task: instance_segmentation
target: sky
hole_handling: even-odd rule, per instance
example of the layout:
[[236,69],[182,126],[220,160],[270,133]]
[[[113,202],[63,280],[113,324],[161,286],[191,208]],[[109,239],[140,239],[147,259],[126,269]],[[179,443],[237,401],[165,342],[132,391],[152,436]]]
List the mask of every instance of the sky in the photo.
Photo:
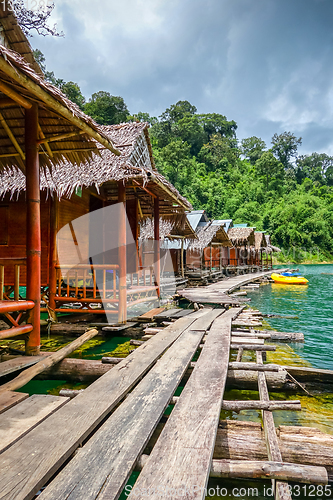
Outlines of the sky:
[[157,116],[179,100],[187,100],[196,107],[199,113],[219,113],[238,123],[237,136],[239,140],[252,136],[262,137],[269,148],[273,134],[290,131],[303,140],[299,154],[323,153],[333,154],[333,0],[54,0],[55,6],[50,21],[66,34],[64,38],[34,36],[31,40],[33,48],[38,48],[45,54],[47,70],[54,71],[57,78],[78,83],[87,100],[95,92],[102,90],[123,97],[131,114],[141,111]]

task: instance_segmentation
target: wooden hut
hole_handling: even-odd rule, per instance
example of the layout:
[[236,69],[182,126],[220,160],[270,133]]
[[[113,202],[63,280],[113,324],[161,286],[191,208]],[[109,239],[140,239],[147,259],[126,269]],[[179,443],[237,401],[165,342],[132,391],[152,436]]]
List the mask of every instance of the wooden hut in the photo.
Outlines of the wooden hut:
[[197,233],[198,239],[194,241],[188,246],[186,259],[187,261],[187,268],[189,273],[199,270],[205,272],[211,273],[216,272],[220,272],[227,263],[224,251],[224,249],[233,246],[224,228],[225,226],[224,222],[213,220],[198,228]]
[[[162,214],[172,215],[191,209],[190,205],[154,167],[146,124],[124,124],[112,127],[100,127],[56,88],[44,80],[38,67],[33,67],[16,52],[10,49],[10,41],[5,28],[2,33],[4,44],[0,48],[0,215],[2,223],[0,227],[0,312],[12,328],[1,332],[0,338],[9,338],[23,334],[29,335],[25,345],[27,354],[39,353],[40,337],[40,315],[41,289],[48,306],[56,311],[69,310],[74,302],[79,308],[74,311],[91,311],[102,313],[101,303],[113,304],[114,319],[125,322],[128,300],[143,300],[147,294],[146,281],[143,286],[138,278],[136,293],[128,293],[126,242],[130,231],[135,247],[138,239],[138,219],[154,215],[157,221]],[[101,276],[102,290],[96,288],[96,272],[91,269],[91,263],[79,258],[80,245],[74,230],[74,219],[115,203],[119,205],[116,262],[114,250],[98,271]],[[57,232],[65,226],[69,226],[74,250],[77,254],[77,269],[59,267],[56,245]],[[148,288],[159,290],[159,248],[156,252],[154,276],[150,275]],[[108,288],[106,274],[109,269],[113,271],[112,287]],[[25,301],[20,300],[20,285],[26,286]],[[27,324],[22,325],[24,311],[29,311]],[[154,227],[155,239],[159,239],[159,224]],[[25,51],[29,45],[20,42],[17,47]],[[109,222],[109,232],[114,231],[114,219]],[[20,34],[20,28],[16,23],[15,31]],[[89,285],[85,280],[90,272]]]
[[[170,276],[175,277],[185,277],[185,249],[191,241],[197,239],[197,235],[190,224],[185,214],[181,217],[174,217],[171,219],[160,219],[159,225],[160,239],[161,265],[162,279]],[[139,236],[140,247],[139,254],[143,267],[147,267],[152,261],[153,256],[154,234],[154,220],[150,219],[146,219],[140,226],[140,238]]]
[[255,245],[255,237],[254,228],[246,227],[237,227],[231,227],[228,232],[228,236],[233,245],[230,249],[229,267],[242,267],[247,266],[250,259],[250,247]]

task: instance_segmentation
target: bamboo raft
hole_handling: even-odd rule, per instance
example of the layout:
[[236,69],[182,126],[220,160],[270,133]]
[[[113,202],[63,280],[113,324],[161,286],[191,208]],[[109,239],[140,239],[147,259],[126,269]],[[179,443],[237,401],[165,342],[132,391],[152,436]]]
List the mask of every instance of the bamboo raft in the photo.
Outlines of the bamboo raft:
[[[258,318],[258,313],[244,311],[244,304],[229,309],[208,307],[193,311],[161,311],[154,318],[164,322],[173,315],[179,315],[164,327],[150,328],[149,340],[143,341],[127,358],[103,358],[103,362],[91,361],[103,368],[94,381],[85,391],[64,391],[63,396],[34,396],[13,392],[23,380],[43,371],[43,367],[53,370],[68,362],[85,363],[89,360],[63,359],[61,352],[36,357],[33,364],[7,385],[0,387],[0,409],[3,413],[0,422],[0,499],[32,499],[39,492],[40,500],[77,499],[118,499],[134,469],[141,471],[129,498],[145,498],[148,490],[153,492],[152,498],[160,498],[160,491],[169,492],[165,498],[179,498],[173,492],[182,490],[188,499],[204,499],[209,477],[271,479],[277,500],[291,499],[288,481],[314,485],[327,485],[333,478],[333,437],[314,429],[290,426],[275,427],[273,412],[284,410],[301,411],[299,400],[275,401],[270,399],[269,390],[279,385],[283,390],[287,379],[287,369],[264,361],[265,351],[274,350],[276,346],[266,344],[268,334],[260,334],[251,326],[239,328],[239,321],[247,322],[251,315]],[[224,399],[225,386],[230,383],[245,387],[246,381],[257,388],[260,399],[251,401],[228,401]],[[249,422],[220,421],[220,410],[240,412],[247,409],[259,409],[262,413],[263,426]],[[252,362],[242,362],[243,351],[252,351],[257,358]],[[164,414],[169,404],[174,405],[170,417]],[[178,387],[185,384],[179,397],[174,396]],[[13,358],[0,363],[0,368],[7,363],[13,364]],[[91,338],[97,331],[89,331],[84,338]],[[230,353],[236,354],[236,361],[230,362]],[[68,354],[73,349],[71,345],[64,348]],[[75,340],[75,347],[86,339]]]

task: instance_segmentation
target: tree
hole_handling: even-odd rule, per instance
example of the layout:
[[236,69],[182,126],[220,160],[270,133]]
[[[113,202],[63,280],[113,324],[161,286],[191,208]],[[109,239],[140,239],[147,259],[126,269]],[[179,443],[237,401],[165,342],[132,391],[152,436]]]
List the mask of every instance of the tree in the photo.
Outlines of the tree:
[[194,115],[198,109],[194,105],[190,104],[186,99],[185,101],[179,101],[175,104],[171,105],[169,109],[168,107],[165,112],[160,116],[162,122],[165,121],[172,123],[176,123],[185,116],[189,114],[190,115]]
[[206,163],[208,171],[213,171],[218,169],[225,170],[228,168],[228,164],[235,166],[239,156],[239,151],[237,147],[237,140],[229,137],[223,137],[219,134],[215,134],[210,139],[209,143],[205,144],[202,148],[199,155],[200,160]]
[[61,89],[64,94],[73,102],[77,104],[83,111],[85,103],[85,98],[82,93],[78,84],[74,82],[70,81],[61,85]]
[[302,144],[302,137],[297,138],[295,135],[290,132],[284,132],[278,135],[277,133],[274,134],[271,142],[273,146],[272,151],[278,160],[283,164],[285,168],[289,168],[291,158],[296,157],[297,153],[298,146]]
[[127,121],[128,116],[130,115],[123,98],[119,96],[113,96],[108,92],[104,91],[100,91],[93,94],[89,100],[89,102],[85,104],[84,111],[94,119],[98,123],[104,125],[116,124]]
[[260,159],[263,153],[266,148],[266,143],[262,139],[255,136],[251,136],[253,137],[246,138],[241,141],[241,151],[243,156],[249,160],[253,166],[257,160]]
[[220,134],[223,138],[223,136],[228,137],[235,137],[235,132],[237,128],[237,125],[235,121],[228,121],[226,117],[223,115],[215,113],[208,114],[204,114],[198,115],[199,120],[209,139],[213,135]]
[[283,180],[283,175],[284,171],[283,164],[276,159],[273,154],[271,150],[263,153],[260,159],[257,160],[255,164],[256,170],[259,176],[265,177],[266,181],[266,189],[269,190],[269,182],[274,178],[278,178]]
[[145,122],[149,123],[151,126],[157,123],[158,123],[158,119],[155,117],[150,116],[149,113],[142,112],[138,112],[138,113],[133,115],[129,115],[127,118],[128,121]]
[[306,178],[308,178],[315,182],[319,182],[321,184],[326,184],[331,185],[332,178],[333,164],[333,158],[324,153],[320,154],[315,152],[310,155],[303,155],[297,158],[295,171],[297,182],[300,183]]
[[26,6],[26,2],[23,0],[7,0],[8,4],[7,8],[13,11],[20,27],[26,36],[32,36],[29,31],[36,30],[39,35],[45,36],[49,35],[56,36],[64,36],[63,32],[57,32],[56,24],[53,26],[49,26],[47,22],[54,8],[54,3],[50,4],[47,2],[39,2],[39,6],[43,6],[35,10],[29,10]]

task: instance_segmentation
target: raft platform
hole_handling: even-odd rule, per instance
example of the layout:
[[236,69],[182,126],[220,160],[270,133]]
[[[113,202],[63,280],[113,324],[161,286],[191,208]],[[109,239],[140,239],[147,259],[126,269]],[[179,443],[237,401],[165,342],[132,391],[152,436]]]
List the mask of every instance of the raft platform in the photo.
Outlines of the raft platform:
[[[186,492],[185,499],[204,499],[209,477],[230,478],[271,479],[276,499],[291,500],[288,481],[314,485],[327,485],[333,478],[333,437],[314,429],[290,426],[275,427],[273,412],[284,410],[301,411],[299,400],[270,400],[269,390],[291,384],[286,368],[265,362],[265,351],[275,351],[276,345],[267,344],[267,334],[258,333],[250,326],[239,328],[239,323],[258,322],[259,312],[246,312],[243,304],[231,307],[205,307],[168,316],[166,311],[160,311],[155,315],[172,321],[167,327],[154,329],[151,336],[125,358],[109,364],[99,362],[107,371],[83,391],[72,394],[71,398],[48,396],[41,397],[22,395],[23,400],[4,412],[0,432],[4,439],[0,452],[0,499],[32,500],[37,493],[40,500],[118,499],[134,470],[141,470],[132,490],[128,486],[129,499],[145,499],[149,490],[153,499],[160,498],[161,490],[166,498],[178,498],[174,491]],[[263,426],[249,422],[220,421],[221,410],[240,412],[247,409],[257,409],[262,411]],[[225,386],[230,383],[239,388],[255,385],[260,399],[249,401],[228,401],[224,399]],[[251,351],[256,361],[242,362],[244,351]],[[236,289],[240,284],[233,282],[227,287],[221,283],[223,290]],[[169,416],[164,413],[169,404],[175,405]],[[261,276],[246,277],[247,281],[260,278],[268,273],[257,273]],[[178,386],[184,386],[180,396],[174,397]],[[19,393],[8,391],[7,398]]]

